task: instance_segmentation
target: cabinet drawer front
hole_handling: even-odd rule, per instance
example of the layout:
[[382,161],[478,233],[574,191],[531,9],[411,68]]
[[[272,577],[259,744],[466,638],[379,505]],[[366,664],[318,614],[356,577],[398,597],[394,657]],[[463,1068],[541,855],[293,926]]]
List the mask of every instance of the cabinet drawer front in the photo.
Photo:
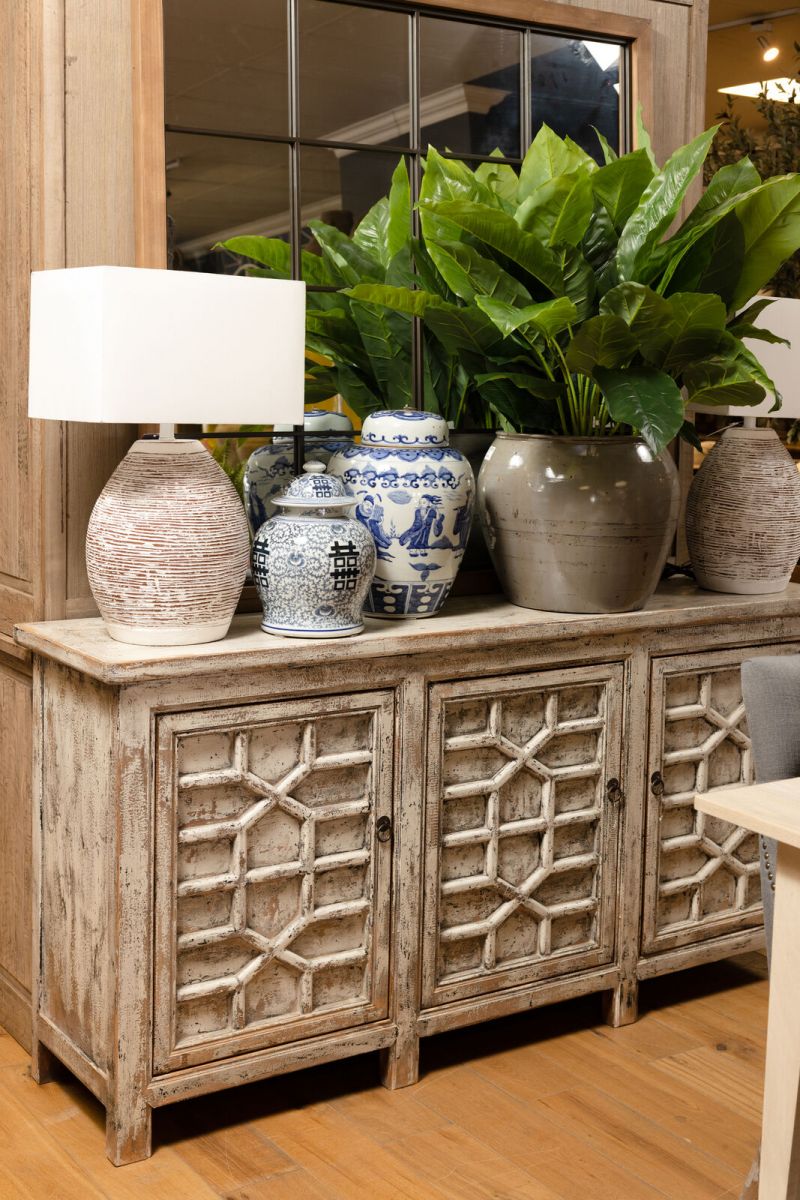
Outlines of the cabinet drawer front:
[[390,844],[377,837],[378,820],[391,814],[393,693],[379,692],[165,715],[158,719],[154,1070],[165,1071],[352,1027],[383,1018],[387,1013],[390,874]]
[[643,925],[643,953],[656,953],[762,924],[760,890],[757,835],[695,811],[693,801],[696,793],[753,781],[750,743],[741,688],[741,663],[746,659],[769,654],[798,653],[800,645],[788,643],[655,659],[651,679],[651,721],[648,756],[648,788]]
[[613,956],[619,805],[606,797],[608,781],[620,778],[623,666],[615,664],[433,686],[431,690],[429,761],[426,813],[426,880],[423,1006],[429,1007],[608,962]]

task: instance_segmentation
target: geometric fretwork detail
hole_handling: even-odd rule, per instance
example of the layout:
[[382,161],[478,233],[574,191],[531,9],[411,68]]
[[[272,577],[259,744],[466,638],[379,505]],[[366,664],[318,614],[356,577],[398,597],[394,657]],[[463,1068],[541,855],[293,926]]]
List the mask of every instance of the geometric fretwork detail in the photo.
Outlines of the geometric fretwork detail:
[[176,1037],[178,1047],[211,1036],[366,1002],[369,997],[372,892],[373,746],[374,711],[363,711],[306,720],[285,720],[223,733],[177,736],[177,848]]
[[442,771],[437,982],[487,975],[503,968],[567,952],[591,949],[598,945],[603,777],[606,732],[607,684],[594,682],[583,685],[513,693],[497,698],[458,698],[444,702],[444,735]]
[[659,931],[707,923],[725,913],[738,913],[756,907],[760,899],[757,838],[752,833],[694,810],[693,795],[718,787],[752,783],[751,747],[741,690],[739,666],[702,672],[695,671],[668,676],[664,717],[664,746],[661,771],[664,782],[660,819],[657,926]]

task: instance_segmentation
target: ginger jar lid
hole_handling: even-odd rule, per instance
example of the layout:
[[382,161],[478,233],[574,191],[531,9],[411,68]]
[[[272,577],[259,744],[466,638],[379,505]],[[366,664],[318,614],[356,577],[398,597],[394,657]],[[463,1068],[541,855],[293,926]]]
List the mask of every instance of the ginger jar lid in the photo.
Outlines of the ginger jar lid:
[[383,410],[372,413],[365,419],[361,434],[362,445],[374,445],[435,448],[448,445],[449,432],[447,423],[441,415],[409,408],[393,410]]
[[[305,433],[335,433],[352,436],[354,432],[352,421],[346,414],[322,409],[316,408],[305,410],[303,425]],[[293,431],[293,426],[288,424],[275,424],[273,432],[289,432]]]
[[344,483],[337,477],[326,473],[325,464],[315,461],[305,462],[303,469],[304,474],[294,479],[282,494],[273,498],[273,503],[280,508],[291,509],[327,509],[340,511],[357,504],[357,498],[347,493]]

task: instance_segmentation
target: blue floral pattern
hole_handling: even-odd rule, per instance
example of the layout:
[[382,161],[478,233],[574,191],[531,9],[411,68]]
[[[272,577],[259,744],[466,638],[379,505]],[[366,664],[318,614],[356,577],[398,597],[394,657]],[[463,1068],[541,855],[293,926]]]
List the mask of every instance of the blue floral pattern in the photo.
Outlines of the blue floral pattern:
[[[330,460],[328,470],[342,479],[348,492],[359,500],[354,514],[373,537],[377,554],[375,577],[367,602],[367,611],[383,617],[428,616],[435,614],[448,598],[466,547],[473,513],[474,481],[470,465],[461,453],[445,445],[409,448],[399,444],[376,446],[362,444],[341,449]],[[379,413],[376,418],[398,416],[398,420],[415,420],[404,409],[401,414]],[[393,437],[400,441],[395,423]],[[384,438],[389,423],[382,425]],[[430,420],[431,413],[418,415]]]

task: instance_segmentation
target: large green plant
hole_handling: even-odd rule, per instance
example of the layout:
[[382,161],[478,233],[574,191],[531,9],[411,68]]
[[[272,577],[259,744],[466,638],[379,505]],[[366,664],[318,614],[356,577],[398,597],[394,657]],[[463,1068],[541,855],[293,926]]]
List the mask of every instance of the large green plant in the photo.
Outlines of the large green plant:
[[[302,271],[305,282],[336,290],[309,292],[306,323],[306,347],[326,361],[310,365],[306,380],[305,402],[319,402],[339,392],[360,416],[380,408],[412,405],[413,377],[412,359],[413,321],[411,314],[347,290],[359,283],[410,290],[416,283],[414,261],[423,262],[426,251],[412,235],[409,178],[403,159],[394,171],[389,195],[378,200],[350,236],[319,219],[308,222],[320,252],[302,251]],[[486,408],[480,403],[476,387],[455,352],[439,341],[427,340],[422,348],[424,403],[427,409],[440,412],[455,423],[484,421]],[[291,278],[291,250],[281,239],[253,236],[230,238],[221,247],[252,262],[246,269],[249,274],[278,278]]]
[[543,127],[527,152],[519,173],[497,160],[475,170],[429,149],[419,203],[421,237],[415,248],[416,279],[400,283],[368,278],[345,288],[348,301],[381,305],[394,314],[420,317],[433,342],[459,361],[498,423],[515,429],[576,435],[610,435],[635,431],[658,453],[678,432],[693,436],[685,420],[686,403],[756,405],[773,385],[741,338],[777,339],[752,323],[768,299],[741,310],[800,244],[800,175],[762,180],[748,158],[719,170],[699,202],[673,233],[669,232],[691,184],[702,167],[717,127],[704,132],[658,167],[640,121],[639,149],[618,158],[601,138],[605,164],[600,166],[574,143]]

